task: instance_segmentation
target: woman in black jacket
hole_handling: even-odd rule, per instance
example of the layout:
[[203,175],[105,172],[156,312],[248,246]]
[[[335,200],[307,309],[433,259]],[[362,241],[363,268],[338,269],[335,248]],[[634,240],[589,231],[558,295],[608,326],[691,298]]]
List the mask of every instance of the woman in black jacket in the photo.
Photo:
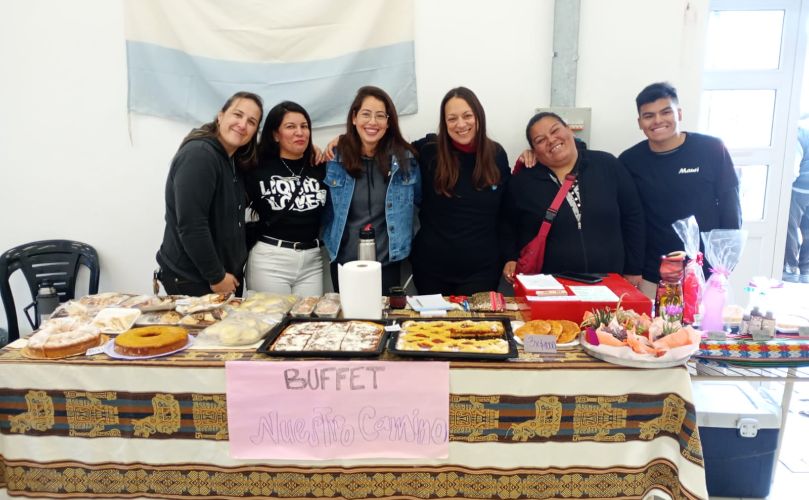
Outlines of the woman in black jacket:
[[241,172],[256,166],[257,132],[263,114],[262,101],[259,96],[248,92],[239,92],[229,98],[213,121],[191,131],[183,141],[172,161],[165,188],[166,220],[163,241],[156,257],[160,266],[159,277],[167,293],[200,296],[213,292],[227,294],[233,293],[239,288],[247,255],[244,221],[246,195]]
[[536,167],[517,170],[508,187],[506,208],[517,243],[503,272],[507,280],[512,282],[519,251],[536,236],[546,212],[568,174],[574,174],[576,179],[554,218],[547,240],[541,272],[547,274],[567,272],[606,273],[610,272],[623,274],[633,285],[639,283],[644,247],[644,223],[642,207],[634,183],[623,165],[612,155],[605,152],[588,150],[577,142],[572,132],[561,118],[554,113],[544,112],[533,116],[526,127],[526,136],[538,163]]
[[[441,102],[438,134],[434,137],[429,136],[415,143],[423,170],[423,200],[419,215],[421,227],[415,238],[411,258],[415,286],[421,294],[468,295],[478,292],[496,290],[504,263],[500,230],[502,225],[504,192],[510,177],[510,170],[505,150],[499,144],[488,137],[484,108],[474,92],[465,87],[457,87],[447,92]],[[514,246],[512,241],[506,247]]]

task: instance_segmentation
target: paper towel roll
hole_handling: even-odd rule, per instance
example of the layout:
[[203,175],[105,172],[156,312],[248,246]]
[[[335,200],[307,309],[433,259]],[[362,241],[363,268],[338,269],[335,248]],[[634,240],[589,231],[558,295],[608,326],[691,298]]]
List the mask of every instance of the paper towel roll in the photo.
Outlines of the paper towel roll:
[[341,302],[344,318],[378,319],[382,318],[382,302],[381,263],[373,261],[353,261],[342,265],[338,265],[338,277]]

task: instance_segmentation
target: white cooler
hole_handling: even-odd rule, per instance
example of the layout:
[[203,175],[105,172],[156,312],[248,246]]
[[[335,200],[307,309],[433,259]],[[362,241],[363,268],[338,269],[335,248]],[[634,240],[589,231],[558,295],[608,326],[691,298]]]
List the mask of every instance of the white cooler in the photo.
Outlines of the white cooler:
[[708,493],[712,496],[731,497],[753,497],[762,498],[768,496],[776,461],[776,451],[780,426],[781,412],[778,406],[761,395],[756,388],[747,382],[695,381],[692,385],[705,466]]

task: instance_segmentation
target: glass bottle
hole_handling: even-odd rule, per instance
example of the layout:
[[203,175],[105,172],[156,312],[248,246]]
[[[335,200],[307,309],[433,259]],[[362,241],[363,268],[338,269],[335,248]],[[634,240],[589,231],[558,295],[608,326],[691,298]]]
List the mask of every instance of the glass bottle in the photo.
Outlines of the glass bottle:
[[764,330],[769,338],[774,338],[776,334],[776,322],[772,311],[767,311],[765,315],[762,320],[762,330]]
[[660,272],[660,281],[658,285],[655,303],[655,312],[658,317],[662,317],[666,322],[682,321],[683,315],[683,295],[682,282],[684,274],[685,253],[681,251],[670,253],[661,257]]

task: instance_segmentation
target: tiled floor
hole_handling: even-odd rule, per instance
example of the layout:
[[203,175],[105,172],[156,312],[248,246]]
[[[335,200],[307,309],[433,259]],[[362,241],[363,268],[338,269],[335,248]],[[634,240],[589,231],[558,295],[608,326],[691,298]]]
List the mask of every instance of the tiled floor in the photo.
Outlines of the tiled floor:
[[[788,416],[780,455],[768,500],[796,500],[809,498],[809,381],[795,383],[791,407]],[[778,304],[784,311],[809,317],[809,284],[796,284],[786,283],[784,289],[775,292],[773,303]],[[773,383],[769,389],[775,400],[780,401],[783,385]],[[725,497],[712,497],[711,500],[730,500]],[[734,496],[732,500],[738,500]]]

